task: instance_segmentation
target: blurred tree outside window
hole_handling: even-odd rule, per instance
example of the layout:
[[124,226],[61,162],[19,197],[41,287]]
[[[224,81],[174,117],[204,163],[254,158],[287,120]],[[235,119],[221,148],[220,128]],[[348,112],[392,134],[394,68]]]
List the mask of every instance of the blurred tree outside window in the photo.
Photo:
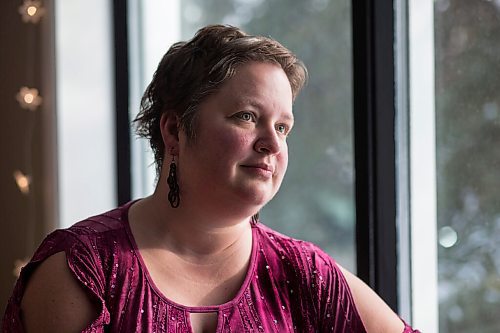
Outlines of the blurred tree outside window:
[[349,269],[355,272],[355,222],[352,117],[352,73],[351,8],[350,1],[344,0],[186,0],[181,2],[181,34],[183,40],[190,39],[199,28],[208,24],[221,23],[235,25],[252,34],[259,34],[272,37],[293,51],[308,67],[310,80],[294,104],[295,126],[288,140],[290,157],[288,170],[279,194],[261,211],[261,219],[263,223],[287,235],[314,242]]
[[435,24],[435,38],[437,187],[438,242],[439,324],[441,333],[487,333],[500,332],[500,112],[500,1],[472,0],[436,0],[434,8]]

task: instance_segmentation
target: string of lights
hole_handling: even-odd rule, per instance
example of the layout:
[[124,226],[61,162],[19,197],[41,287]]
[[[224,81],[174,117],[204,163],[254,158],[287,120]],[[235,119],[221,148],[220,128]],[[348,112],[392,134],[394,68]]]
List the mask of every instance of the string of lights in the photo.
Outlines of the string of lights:
[[[27,142],[26,147],[26,155],[24,172],[20,169],[13,170],[13,177],[20,192],[24,195],[29,196],[31,192],[31,187],[33,180],[33,176],[31,170],[31,150],[34,121],[30,118],[28,132],[26,138]],[[20,108],[29,112],[37,112],[43,103],[43,99],[36,87],[22,86],[19,90],[15,97],[19,104]],[[45,10],[41,0],[24,0],[17,10],[21,17],[23,23],[37,25],[45,14]],[[34,52],[29,52],[27,68],[28,72],[26,76],[29,83],[33,83],[33,80],[29,79],[33,76]],[[20,270],[27,263],[28,258],[14,260],[14,276],[19,276]],[[28,248],[32,245],[29,241],[34,235],[34,217],[30,222],[28,233]],[[27,249],[27,252],[31,252],[31,249]],[[32,210],[31,214],[33,217],[34,213]]]

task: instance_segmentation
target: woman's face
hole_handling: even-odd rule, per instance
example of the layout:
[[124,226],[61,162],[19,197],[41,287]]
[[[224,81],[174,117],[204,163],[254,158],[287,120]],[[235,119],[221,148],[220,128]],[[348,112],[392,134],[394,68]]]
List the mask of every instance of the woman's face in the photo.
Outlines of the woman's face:
[[249,215],[254,213],[270,200],[279,189],[288,164],[288,151],[286,138],[293,125],[291,86],[285,73],[279,66],[267,63],[252,62],[241,66],[233,77],[223,84],[218,92],[210,96],[200,105],[196,118],[196,138],[190,142],[181,130],[179,137],[179,183],[183,200],[193,200],[199,208],[208,209],[222,206],[227,211],[235,210]]

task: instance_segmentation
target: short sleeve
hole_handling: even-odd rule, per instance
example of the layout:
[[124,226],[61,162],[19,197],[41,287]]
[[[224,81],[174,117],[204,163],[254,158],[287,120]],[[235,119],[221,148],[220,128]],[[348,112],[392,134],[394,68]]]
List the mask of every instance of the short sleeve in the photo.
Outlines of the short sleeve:
[[98,317],[84,332],[101,332],[99,329],[110,323],[110,315],[105,302],[106,285],[106,281],[103,263],[96,246],[91,240],[83,240],[77,238],[72,245],[66,252],[67,262],[69,267],[76,279],[80,282],[91,298],[96,300],[102,305]]
[[[332,258],[318,248],[316,254],[317,257],[315,261],[318,268],[317,283],[321,286],[320,290],[321,294],[318,298],[319,303],[318,307],[321,332],[342,332],[367,333],[356,306],[350,289],[347,281],[340,268]],[[420,331],[414,329],[403,320],[404,325],[404,329],[402,333],[420,333]]]
[[320,326],[320,332],[332,332],[367,333],[363,324],[349,287],[345,278],[335,261],[325,253],[317,248],[315,261],[316,269],[315,280],[319,287],[318,305],[317,306]]
[[67,264],[76,280],[80,283],[90,299],[94,300],[100,304],[101,308],[98,317],[82,332],[104,332],[104,326],[110,323],[110,315],[105,303],[105,297],[106,282],[102,260],[97,252],[90,238],[80,236],[68,230],[58,230],[47,236],[39,247],[31,260],[22,270],[14,288],[13,294],[9,300],[2,323],[2,332],[23,332],[20,304],[29,279],[37,266],[49,257],[57,253],[64,251],[66,255]]

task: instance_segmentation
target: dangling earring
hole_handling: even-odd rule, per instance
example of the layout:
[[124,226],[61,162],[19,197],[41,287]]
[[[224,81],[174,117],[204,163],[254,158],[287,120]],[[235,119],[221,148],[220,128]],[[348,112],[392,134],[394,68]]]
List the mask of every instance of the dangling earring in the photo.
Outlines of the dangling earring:
[[259,217],[260,213],[259,215],[260,212],[258,212],[254,214],[251,218],[251,224],[257,224],[259,221]]
[[170,164],[169,173],[167,180],[168,185],[170,190],[168,194],[168,199],[170,203],[172,208],[176,208],[178,207],[180,202],[179,187],[177,180],[176,167],[174,155],[172,155],[172,160]]

